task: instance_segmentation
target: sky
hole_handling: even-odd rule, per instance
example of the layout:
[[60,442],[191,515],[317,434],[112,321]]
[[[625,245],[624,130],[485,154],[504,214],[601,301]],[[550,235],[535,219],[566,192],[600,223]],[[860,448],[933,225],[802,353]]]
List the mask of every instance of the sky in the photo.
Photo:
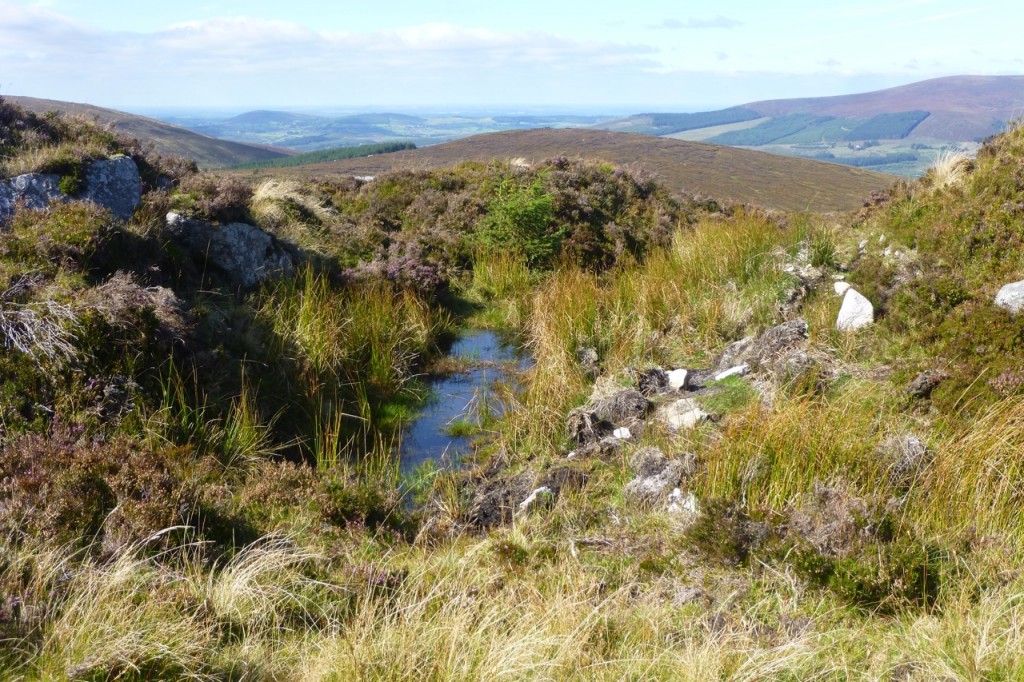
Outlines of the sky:
[[642,111],[698,111],[767,99],[859,93],[945,75],[1024,74],[1024,50],[1020,50],[1024,8],[1020,0],[916,0],[796,1],[728,0],[701,3],[660,0],[516,0],[512,2],[403,0],[314,2],[305,0],[177,0],[155,3],[132,0],[0,0],[0,93],[82,102],[143,113],[171,109],[410,110],[549,110],[635,113]]

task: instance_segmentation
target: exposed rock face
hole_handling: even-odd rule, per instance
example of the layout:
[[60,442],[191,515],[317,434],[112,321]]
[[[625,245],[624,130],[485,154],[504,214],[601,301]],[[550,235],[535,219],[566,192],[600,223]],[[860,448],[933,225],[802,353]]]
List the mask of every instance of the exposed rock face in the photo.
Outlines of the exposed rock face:
[[14,214],[18,201],[23,202],[26,208],[33,209],[46,209],[53,200],[67,201],[67,197],[59,188],[59,175],[33,173],[18,176],[9,180],[0,182],[0,224],[6,223]]
[[645,503],[655,502],[668,496],[671,491],[678,486],[683,478],[692,476],[696,471],[696,459],[690,452],[679,459],[668,459],[657,447],[639,449],[630,460],[630,466],[636,473],[636,477],[627,484],[624,490],[626,496],[638,502]]
[[141,176],[135,163],[131,158],[123,156],[95,161],[86,169],[85,189],[80,198],[91,201],[109,210],[116,219],[127,222],[141,202],[142,190]]
[[854,289],[846,290],[836,323],[836,328],[841,331],[851,331],[872,324],[874,320],[874,309],[872,303],[865,297]]
[[1002,287],[995,297],[995,304],[1010,311],[1013,315],[1019,312],[1024,308],[1024,281],[1013,282]]
[[210,263],[226,274],[236,286],[246,290],[272,277],[291,274],[294,270],[294,259],[272,236],[255,226],[243,223],[234,223],[218,226],[205,221],[193,220],[172,212],[167,215],[168,231],[174,239],[205,258]]
[[[122,221],[128,220],[141,202],[142,187],[140,174],[134,161],[126,155],[114,158],[98,160],[91,163],[86,170],[84,191],[76,199],[91,201],[110,211],[115,218]],[[52,174],[31,173],[0,182],[0,225],[11,218],[19,201],[30,209],[46,209],[53,200],[65,202],[71,198],[59,188],[60,177]]]

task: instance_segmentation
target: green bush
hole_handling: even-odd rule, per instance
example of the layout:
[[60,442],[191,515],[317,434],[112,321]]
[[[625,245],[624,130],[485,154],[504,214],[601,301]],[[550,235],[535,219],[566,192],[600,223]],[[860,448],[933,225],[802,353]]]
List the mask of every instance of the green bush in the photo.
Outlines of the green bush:
[[529,184],[524,184],[514,178],[505,178],[495,190],[495,197],[488,206],[488,212],[477,227],[480,240],[487,248],[500,251],[509,250],[520,253],[532,267],[549,265],[560,250],[565,230],[557,226],[554,220],[554,204],[552,195],[545,190],[543,176],[538,176]]

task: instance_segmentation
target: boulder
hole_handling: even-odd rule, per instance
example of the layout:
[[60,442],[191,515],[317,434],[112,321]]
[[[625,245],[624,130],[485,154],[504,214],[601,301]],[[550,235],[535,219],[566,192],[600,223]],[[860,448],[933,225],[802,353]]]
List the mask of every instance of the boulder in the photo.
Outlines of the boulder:
[[874,320],[874,309],[872,303],[855,289],[851,288],[846,291],[836,322],[836,328],[841,331],[851,331],[872,324]]
[[8,180],[0,182],[0,226],[12,218],[19,202],[23,203],[26,208],[33,209],[46,209],[53,200],[67,201],[67,197],[59,188],[59,176],[51,174],[30,173],[18,176]]
[[129,220],[141,202],[142,190],[142,181],[137,165],[130,157],[120,156],[108,159],[103,159],[92,162],[86,170],[85,188],[79,198],[91,201],[109,210],[116,219],[123,221]]
[[1024,281],[1018,281],[1004,286],[1000,289],[995,298],[995,304],[1015,314],[1024,309]]
[[708,414],[702,410],[696,401],[691,398],[683,398],[672,403],[662,406],[655,414],[655,418],[670,428],[677,430],[689,430],[708,418]]
[[206,221],[194,220],[172,212],[166,218],[168,231],[171,237],[226,274],[233,284],[243,289],[249,289],[270,278],[292,274],[294,270],[294,259],[274,237],[255,226],[243,223],[230,223],[218,226]]

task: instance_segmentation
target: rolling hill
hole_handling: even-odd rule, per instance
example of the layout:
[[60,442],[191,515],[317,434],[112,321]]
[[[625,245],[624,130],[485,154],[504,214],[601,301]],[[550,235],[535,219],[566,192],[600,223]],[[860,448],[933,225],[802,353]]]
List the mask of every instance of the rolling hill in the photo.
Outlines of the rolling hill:
[[396,169],[428,169],[445,167],[468,161],[487,163],[495,159],[523,158],[532,162],[561,155],[577,158],[601,159],[616,164],[637,164],[655,173],[671,191],[703,194],[719,199],[787,210],[836,211],[857,208],[871,192],[888,187],[893,181],[891,176],[855,168],[716,145],[639,135],[580,129],[538,129],[483,134],[429,147],[383,155],[271,171],[275,174],[307,177],[337,175],[373,176]]
[[955,76],[928,80],[883,90],[839,96],[758,101],[718,111],[691,113],[644,113],[596,126],[605,130],[640,133],[738,146],[763,148],[763,150],[873,168],[897,174],[920,175],[947,146],[972,151],[982,139],[1006,129],[1007,123],[1024,115],[1024,76]]
[[53,111],[78,115],[110,125],[120,132],[145,142],[152,142],[160,153],[178,155],[193,159],[202,168],[218,168],[256,161],[287,157],[293,154],[291,150],[273,148],[218,139],[177,126],[134,114],[84,104],[17,96],[5,96],[4,98],[30,111],[41,113]]

